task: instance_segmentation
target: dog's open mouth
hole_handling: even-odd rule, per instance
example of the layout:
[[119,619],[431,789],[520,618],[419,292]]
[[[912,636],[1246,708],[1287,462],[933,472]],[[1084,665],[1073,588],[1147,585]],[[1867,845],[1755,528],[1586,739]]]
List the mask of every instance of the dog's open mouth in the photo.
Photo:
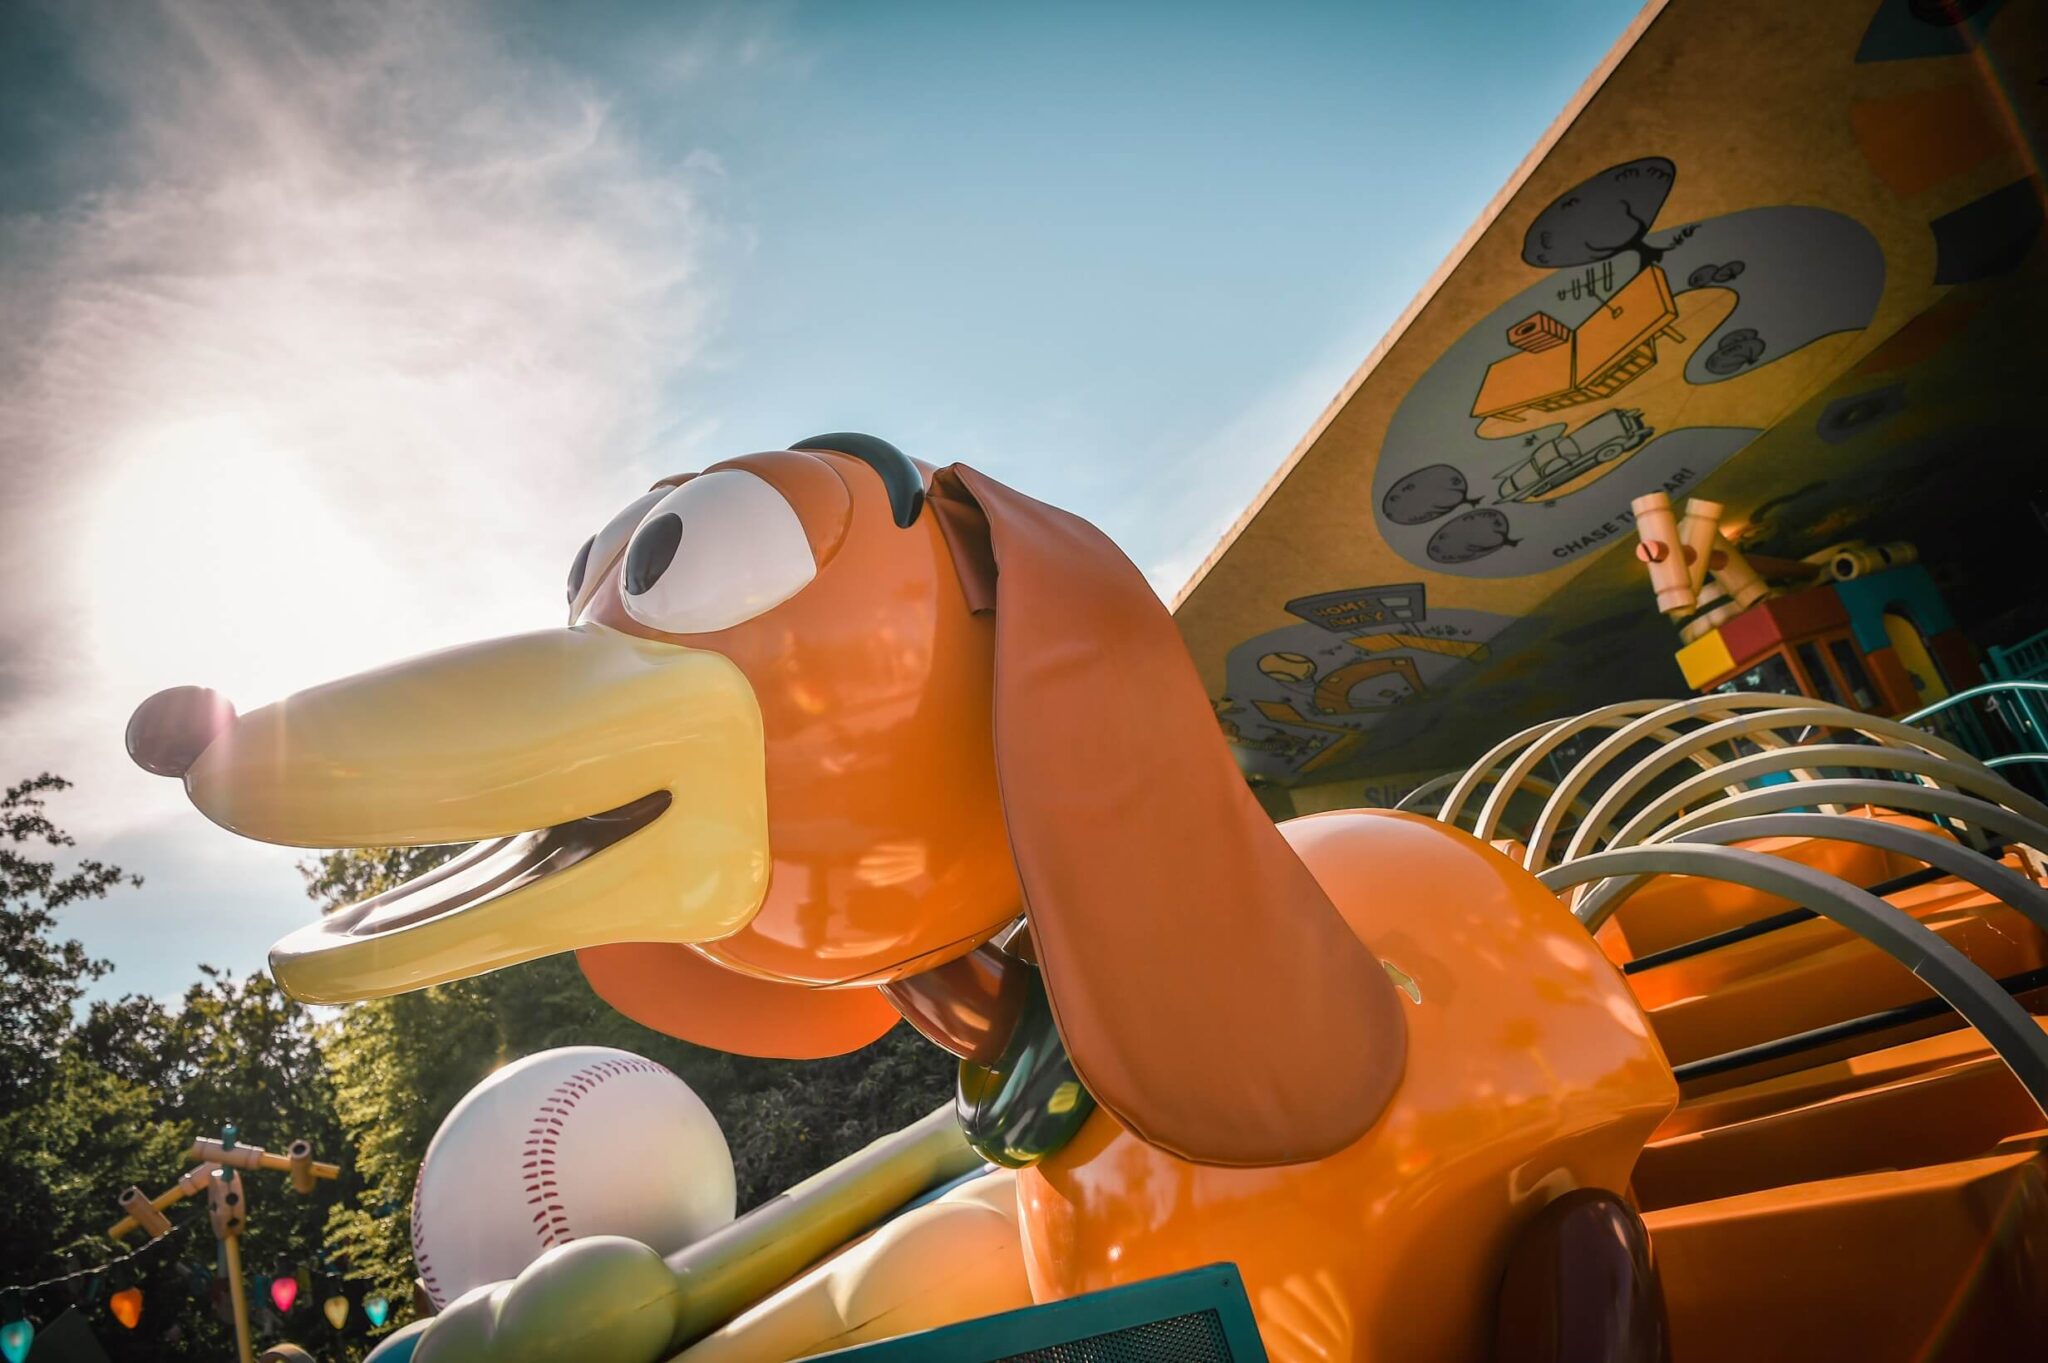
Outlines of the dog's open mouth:
[[655,822],[672,803],[672,794],[664,789],[603,812],[535,831],[474,843],[447,862],[388,891],[332,912],[322,925],[328,932],[354,937],[365,937],[410,927],[441,916],[472,909],[583,862]]

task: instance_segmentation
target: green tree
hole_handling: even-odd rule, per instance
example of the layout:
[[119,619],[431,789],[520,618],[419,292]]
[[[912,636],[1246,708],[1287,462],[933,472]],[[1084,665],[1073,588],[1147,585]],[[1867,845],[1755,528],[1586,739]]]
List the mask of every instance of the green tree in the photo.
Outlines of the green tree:
[[51,938],[59,911],[80,901],[102,898],[124,879],[139,887],[141,877],[129,877],[119,867],[84,859],[66,873],[53,861],[32,851],[33,847],[69,848],[75,841],[48,819],[44,796],[69,788],[70,783],[48,772],[8,788],[0,798],[0,978],[4,978],[9,1029],[0,1029],[0,1108],[11,1109],[53,1073],[76,1006],[89,983],[107,974],[109,964],[89,957],[79,942]]
[[[208,967],[175,1008],[135,995],[82,1007],[88,987],[108,974],[109,966],[57,934],[59,914],[140,880],[89,858],[64,871],[45,851],[74,846],[49,816],[44,800],[68,784],[48,774],[10,787],[0,799],[0,1008],[22,1025],[0,1035],[5,1103],[0,1105],[0,1177],[10,1194],[0,1201],[0,1284],[29,1282],[111,1261],[123,1252],[103,1232],[119,1215],[114,1196],[130,1183],[157,1192],[189,1166],[183,1155],[193,1138],[233,1121],[251,1140],[278,1148],[301,1135],[347,1166],[317,1026],[262,974],[240,980]],[[172,1211],[176,1235],[133,1260],[75,1285],[97,1336],[116,1360],[218,1359],[232,1351],[227,1323],[208,1284],[217,1254],[202,1204],[188,1203]],[[313,1198],[299,1198],[280,1175],[244,1175],[250,1208],[244,1255],[252,1276],[282,1258],[294,1263],[318,1256],[328,1205],[350,1191],[323,1184]],[[130,1285],[144,1291],[143,1323],[131,1333],[113,1322],[104,1304],[109,1293]],[[24,1304],[45,1323],[71,1299],[65,1289],[44,1289]],[[258,1334],[303,1333],[258,1303]]]

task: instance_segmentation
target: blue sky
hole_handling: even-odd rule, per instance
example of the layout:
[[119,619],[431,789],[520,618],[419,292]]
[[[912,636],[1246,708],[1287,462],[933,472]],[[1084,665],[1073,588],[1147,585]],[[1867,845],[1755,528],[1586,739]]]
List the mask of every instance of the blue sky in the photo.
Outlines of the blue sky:
[[1170,594],[1462,234],[1636,12],[1631,2],[1202,5],[1198,4],[360,5],[135,0],[0,9],[0,471],[0,553],[17,589],[0,615],[0,780],[54,768],[80,782],[57,806],[83,847],[146,875],[146,888],[70,913],[66,928],[117,964],[109,991],[176,992],[204,959],[243,971],[307,912],[290,854],[218,832],[120,756],[120,732],[133,703],[164,684],[211,683],[246,707],[339,673],[465,638],[559,623],[559,581],[576,544],[653,476],[830,429],[868,429],[931,461],[963,460],[1102,524]]

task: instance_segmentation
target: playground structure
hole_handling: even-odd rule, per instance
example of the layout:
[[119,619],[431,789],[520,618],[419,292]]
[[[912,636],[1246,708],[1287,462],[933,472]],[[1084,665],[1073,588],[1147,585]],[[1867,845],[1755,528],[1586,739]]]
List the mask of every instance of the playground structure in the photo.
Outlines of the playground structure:
[[117,1242],[139,1229],[155,1240],[171,1232],[164,1210],[190,1197],[206,1197],[209,1221],[224,1256],[239,1363],[254,1363],[251,1328],[239,1240],[247,1223],[248,1203],[241,1173],[262,1170],[285,1173],[294,1192],[308,1196],[320,1181],[339,1178],[339,1165],[314,1159],[311,1143],[296,1139],[282,1155],[240,1142],[235,1127],[224,1128],[220,1138],[197,1138],[185,1156],[195,1164],[169,1188],[151,1198],[132,1185],[118,1197],[125,1216],[109,1227],[107,1234]]
[[1637,557],[1646,565],[1659,610],[1682,624],[1676,662],[1686,682],[1698,690],[1790,692],[1884,716],[1901,717],[1977,683],[1981,674],[1973,650],[1913,544],[1842,544],[1795,562],[1748,559],[1721,532],[1722,505],[1693,497],[1681,521],[1662,492],[1638,497],[1632,507],[1638,529]]

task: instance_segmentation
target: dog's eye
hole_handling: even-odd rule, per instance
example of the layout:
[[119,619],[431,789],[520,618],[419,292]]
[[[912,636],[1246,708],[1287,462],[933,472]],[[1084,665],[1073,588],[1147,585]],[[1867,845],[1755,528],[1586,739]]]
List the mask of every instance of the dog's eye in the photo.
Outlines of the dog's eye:
[[585,540],[572,563],[567,582],[567,599],[573,605],[580,593],[587,572],[589,559],[595,543],[595,535]]
[[627,548],[622,581],[626,609],[637,621],[667,633],[705,633],[729,628],[789,599],[815,577],[816,565],[801,521],[786,499],[764,480],[743,470],[728,469],[707,473],[671,490],[648,512]]
[[584,543],[573,561],[568,580],[568,595],[571,623],[578,617],[631,535],[651,507],[673,489],[662,487],[643,495],[614,516],[602,529]]

